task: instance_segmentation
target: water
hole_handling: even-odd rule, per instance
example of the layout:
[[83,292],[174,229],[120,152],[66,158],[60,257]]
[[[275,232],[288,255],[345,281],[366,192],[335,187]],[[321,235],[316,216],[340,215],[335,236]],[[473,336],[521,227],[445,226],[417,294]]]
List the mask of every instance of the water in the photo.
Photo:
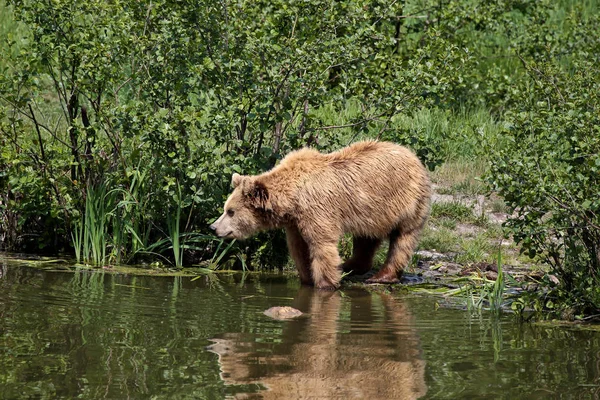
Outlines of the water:
[[[471,316],[465,311],[437,308],[434,298],[409,295],[388,295],[357,290],[322,292],[300,286],[296,279],[280,276],[232,275],[213,278],[138,276],[85,271],[73,272],[48,271],[0,262],[0,399],[42,398],[222,399],[227,398],[309,399],[507,398],[592,398],[600,396],[600,333],[571,328],[516,324],[511,317]],[[270,306],[292,306],[310,315],[291,321],[274,321],[261,313]]]

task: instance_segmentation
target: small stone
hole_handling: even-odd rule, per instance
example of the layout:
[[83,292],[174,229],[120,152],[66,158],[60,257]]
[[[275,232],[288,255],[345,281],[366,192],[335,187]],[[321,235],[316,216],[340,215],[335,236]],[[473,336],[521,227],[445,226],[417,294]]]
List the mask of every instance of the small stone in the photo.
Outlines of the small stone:
[[448,256],[444,254],[433,251],[426,250],[422,250],[415,253],[423,260],[433,261],[444,260],[448,258]]
[[498,273],[494,271],[490,270],[485,272],[485,277],[489,280],[496,281],[498,277]]
[[302,312],[294,308],[287,306],[276,306],[268,309],[264,311],[264,314],[274,319],[279,320],[283,320],[296,318],[303,315]]

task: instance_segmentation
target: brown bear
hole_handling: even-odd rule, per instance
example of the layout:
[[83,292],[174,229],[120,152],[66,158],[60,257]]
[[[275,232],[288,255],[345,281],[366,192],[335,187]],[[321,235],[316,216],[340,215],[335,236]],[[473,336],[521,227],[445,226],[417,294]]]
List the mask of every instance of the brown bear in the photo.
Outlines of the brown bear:
[[[234,190],[224,205],[224,213],[210,226],[219,237],[244,239],[261,230],[285,227],[289,249],[303,284],[314,284],[317,288],[332,289],[339,287],[342,270],[360,275],[371,269],[375,252],[383,239],[389,238],[389,250],[385,264],[374,276],[367,280],[368,283],[397,283],[399,275],[409,262],[430,209],[431,186],[426,169],[415,155],[406,148],[389,142],[363,141],[329,154],[322,154],[315,150],[306,148],[290,153],[272,170],[256,176],[243,176],[233,173],[232,182]],[[343,233],[353,234],[353,256],[342,265],[337,246]]]

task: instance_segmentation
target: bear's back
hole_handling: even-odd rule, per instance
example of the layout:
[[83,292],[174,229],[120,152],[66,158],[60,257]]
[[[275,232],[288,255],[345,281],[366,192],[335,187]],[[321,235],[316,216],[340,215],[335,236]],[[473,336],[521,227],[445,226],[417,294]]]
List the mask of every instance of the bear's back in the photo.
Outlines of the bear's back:
[[380,236],[382,232],[388,232],[402,221],[412,226],[414,221],[408,221],[416,217],[414,223],[418,225],[427,213],[430,194],[430,184],[427,172],[417,157],[408,148],[388,142],[364,141],[329,154],[321,154],[314,152],[299,154],[299,158],[290,160],[289,167],[298,173],[295,188],[295,205],[301,215],[311,215],[310,219],[335,222],[344,232],[361,234],[368,236]]

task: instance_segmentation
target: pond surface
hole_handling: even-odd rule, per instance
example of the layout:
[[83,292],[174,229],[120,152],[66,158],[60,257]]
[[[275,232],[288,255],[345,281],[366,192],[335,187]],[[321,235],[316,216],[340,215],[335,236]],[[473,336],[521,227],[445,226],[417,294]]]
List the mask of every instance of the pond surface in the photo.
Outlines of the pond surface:
[[[434,298],[411,295],[389,295],[354,289],[327,293],[300,286],[296,279],[281,276],[235,275],[203,278],[138,276],[91,271],[65,272],[41,270],[0,261],[0,399],[61,398],[219,399],[234,398],[299,399],[526,398],[591,398],[600,396],[600,333],[571,328],[516,324],[511,317],[470,316],[466,311],[438,308]],[[287,321],[275,321],[262,313],[271,306],[293,306],[309,315]]]

